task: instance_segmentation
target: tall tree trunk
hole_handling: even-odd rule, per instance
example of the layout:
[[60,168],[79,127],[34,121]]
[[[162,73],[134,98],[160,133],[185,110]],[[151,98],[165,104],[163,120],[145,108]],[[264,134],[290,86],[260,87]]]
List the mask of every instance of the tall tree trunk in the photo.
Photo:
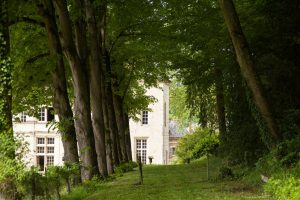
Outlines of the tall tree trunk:
[[0,62],[0,117],[1,115],[0,122],[0,131],[6,132],[12,135],[12,111],[11,113],[12,105],[12,99],[11,82],[11,78],[12,64],[9,57],[10,49],[10,44],[8,10],[8,0],[2,0],[0,4]]
[[112,174],[113,172],[113,168],[114,162],[113,164],[112,148],[111,131],[109,119],[108,112],[108,106],[106,89],[106,85],[105,80],[102,79],[101,89],[104,91],[102,97],[103,113],[105,125],[105,134],[106,152],[107,164],[108,174]]
[[76,135],[74,123],[73,118],[73,113],[70,104],[67,91],[67,87],[65,74],[65,70],[63,58],[63,54],[59,38],[58,31],[55,19],[54,8],[51,0],[44,0],[44,6],[39,5],[39,12],[42,17],[45,24],[48,35],[48,40],[50,52],[51,55],[56,62],[56,66],[54,71],[52,73],[52,80],[54,96],[53,105],[56,113],[58,114],[59,120],[63,127],[60,131],[62,135],[63,140],[62,141],[64,149],[64,161],[72,163],[79,163]]
[[108,175],[107,164],[105,140],[105,136],[106,131],[104,117],[104,111],[103,98],[105,94],[103,94],[104,90],[103,89],[103,75],[101,59],[101,54],[99,44],[99,39],[97,33],[97,29],[95,13],[90,0],[85,0],[86,6],[86,12],[88,32],[90,35],[90,79],[91,97],[93,124],[95,139],[96,149],[98,161],[98,166],[101,174],[104,178]]
[[[93,175],[98,174],[97,156],[95,150],[95,144],[92,125],[91,116],[90,103],[89,82],[88,75],[86,67],[86,63],[84,59],[80,59],[79,55],[80,51],[77,52],[73,37],[71,23],[68,12],[67,7],[67,2],[64,0],[54,0],[55,4],[59,18],[60,26],[64,47],[64,53],[66,57],[70,64],[73,80],[75,98],[74,103],[75,125],[77,139],[80,152],[80,159],[82,163],[81,170],[81,176],[83,181],[91,179]],[[87,30],[82,30],[80,31],[84,32]],[[79,45],[76,46],[79,48]]]
[[113,157],[114,165],[119,165],[120,163],[120,161],[118,151],[118,147],[117,140],[119,139],[118,134],[118,129],[116,120],[115,115],[115,111],[113,106],[113,102],[112,91],[110,83],[109,82],[107,88],[106,92],[107,96],[107,104],[109,124],[110,132],[110,136],[112,149],[112,153]]
[[260,82],[259,78],[256,73],[254,64],[251,57],[249,48],[245,37],[242,30],[238,16],[235,9],[234,4],[232,0],[219,0],[222,12],[234,47],[238,62],[240,66],[241,72],[248,86],[252,92],[254,99],[255,104],[263,119],[271,135],[275,142],[279,142],[281,139],[281,135],[279,134],[277,125],[274,119],[270,110],[269,104],[263,92],[263,89]]
[[131,143],[130,132],[129,119],[127,111],[125,111],[123,116],[125,127],[125,133],[126,149],[127,157],[129,161],[132,161],[132,154]]
[[225,137],[226,131],[226,127],[225,108],[224,96],[223,79],[223,75],[221,69],[220,70],[217,66],[215,69],[216,77],[215,81],[216,87],[216,98],[217,110],[218,122],[220,137],[222,141]]
[[128,160],[128,158],[126,150],[126,139],[125,135],[126,127],[124,123],[124,113],[122,99],[119,95],[113,94],[113,100],[115,111],[116,120],[118,129],[119,138],[121,155],[120,156],[121,162],[127,162]]
[[113,158],[114,166],[116,166],[120,164],[120,160],[118,150],[118,143],[117,141],[119,140],[118,133],[118,129],[115,115],[115,111],[113,101],[112,81],[111,73],[112,74],[110,63],[110,57],[108,53],[106,51],[106,73],[109,79],[110,80],[106,81],[106,95],[107,103],[108,117],[110,132],[111,145],[112,149],[112,154]]

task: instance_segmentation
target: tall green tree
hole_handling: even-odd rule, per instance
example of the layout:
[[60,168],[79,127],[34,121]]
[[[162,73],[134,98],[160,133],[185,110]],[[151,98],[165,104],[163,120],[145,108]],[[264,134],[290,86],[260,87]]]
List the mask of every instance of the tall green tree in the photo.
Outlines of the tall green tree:
[[252,93],[254,100],[255,104],[260,112],[262,117],[266,124],[271,135],[275,142],[279,142],[282,137],[278,131],[278,127],[275,121],[271,111],[270,106],[262,87],[260,81],[259,77],[257,75],[253,61],[251,57],[250,49],[249,49],[247,41],[241,27],[239,19],[232,0],[220,0],[220,4],[228,30],[234,46],[237,59],[241,69],[241,72],[247,83]]
[[[78,9],[78,15],[75,22],[75,26],[73,29],[66,1],[54,1],[55,7],[58,14],[64,53],[69,63],[72,73],[74,93],[74,109],[76,133],[80,154],[80,159],[82,163],[81,172],[81,176],[83,181],[93,178],[91,177],[98,173],[97,156],[96,157],[95,142],[91,118],[89,81],[88,77],[87,62],[87,53],[84,17],[82,7],[82,2],[78,1],[75,2],[74,9]],[[105,169],[106,163],[100,166]],[[73,34],[75,35],[75,39],[73,39]]]
[[64,62],[62,49],[59,37],[58,29],[56,24],[54,11],[54,7],[51,1],[46,0],[41,4],[39,6],[39,12],[43,19],[45,26],[47,30],[49,47],[51,56],[55,61],[55,68],[51,74],[52,78],[53,95],[54,97],[53,102],[53,106],[55,110],[55,113],[57,113],[60,121],[60,131],[62,135],[62,139],[64,150],[64,161],[72,163],[79,163],[77,143],[75,130],[73,118],[73,112],[72,112],[68,95]]

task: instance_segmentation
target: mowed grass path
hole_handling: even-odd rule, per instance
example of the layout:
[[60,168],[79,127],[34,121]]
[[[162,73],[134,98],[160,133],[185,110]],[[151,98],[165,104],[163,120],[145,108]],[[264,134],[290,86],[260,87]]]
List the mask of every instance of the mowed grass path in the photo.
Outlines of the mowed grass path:
[[[199,161],[201,162],[183,165],[155,166],[144,166],[144,185],[134,185],[139,179],[137,170],[127,173],[113,181],[103,184],[96,192],[85,198],[85,200],[155,200],[165,200],[169,199],[176,200],[195,200],[199,199],[204,200],[230,200],[257,199],[261,200],[265,199],[269,199],[267,196],[260,193],[254,188],[250,187],[239,181],[230,181],[212,180],[208,181],[206,175],[206,165],[205,161]],[[211,167],[211,172],[212,178],[217,176],[217,166],[218,161],[214,161],[214,166]]]

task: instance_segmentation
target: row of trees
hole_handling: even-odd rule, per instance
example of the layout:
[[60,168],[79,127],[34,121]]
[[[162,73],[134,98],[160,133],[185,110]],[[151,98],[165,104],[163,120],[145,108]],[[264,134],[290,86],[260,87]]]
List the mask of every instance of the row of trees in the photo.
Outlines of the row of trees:
[[[187,1],[183,2],[169,1],[168,8],[170,10],[167,31],[177,38],[178,44],[175,48],[177,57],[173,58],[172,68],[176,70],[176,75],[186,88],[186,103],[190,109],[191,119],[196,116],[201,127],[219,128],[222,153],[233,162],[248,162],[253,163],[263,152],[267,151],[283,140],[294,139],[299,133],[299,119],[297,115],[299,111],[299,106],[296,99],[299,95],[299,85],[295,81],[299,78],[298,56],[299,52],[298,35],[294,30],[298,30],[296,21],[299,20],[299,15],[294,8],[300,5],[298,1],[289,1],[289,5],[280,1],[236,1],[234,6],[233,2],[224,0],[219,2],[203,1],[199,2]],[[179,113],[178,118],[183,117]]]
[[[39,105],[53,105],[55,113],[59,116],[59,121],[56,126],[62,135],[66,163],[80,163],[82,181],[88,180],[97,174],[105,177],[112,173],[115,166],[132,160],[129,126],[129,118],[134,116],[147,107],[148,103],[153,102],[154,98],[145,96],[145,87],[157,84],[158,76],[163,80],[164,73],[159,70],[150,72],[145,69],[154,63],[135,53],[132,47],[141,48],[136,44],[128,44],[128,40],[122,40],[129,28],[143,23],[139,21],[139,16],[134,16],[120,21],[119,14],[128,11],[132,3],[82,0],[62,1],[44,0],[40,1],[2,1],[1,8],[2,13],[1,30],[2,51],[1,58],[1,75],[8,78],[1,78],[3,90],[0,94],[4,96],[1,111],[8,114],[0,121],[6,124],[0,132],[11,131],[5,134],[12,135],[12,111],[16,113],[24,111],[34,115]],[[14,59],[14,69],[9,61],[9,55]],[[142,79],[145,85],[139,84]],[[145,5],[145,9],[152,10]],[[13,88],[13,99],[11,92]],[[149,74],[145,79],[145,74]]]
[[[232,0],[209,1],[147,0],[143,1],[131,0],[126,1],[84,0],[57,1],[53,0],[15,2],[5,0],[1,5],[1,49],[1,77],[5,76],[1,83],[1,95],[6,97],[1,104],[1,112],[10,113],[12,104],[14,112],[31,109],[34,104],[46,105],[53,101],[53,106],[60,119],[59,127],[64,139],[65,157],[69,162],[78,162],[76,145],[78,141],[83,181],[98,173],[105,176],[113,171],[113,166],[131,159],[128,119],[133,117],[153,99],[143,95],[145,90],[140,85],[141,79],[146,87],[169,77],[168,69],[186,86],[188,106],[194,111],[190,114],[199,118],[199,122],[202,127],[219,127],[222,152],[240,162],[247,155],[251,154],[256,156],[282,140],[298,136],[299,120],[299,105],[297,98],[300,94],[297,80],[299,76],[298,57],[299,51],[297,26],[299,1],[290,0],[289,4],[275,1],[254,1],[243,0],[234,4]],[[7,114],[5,123],[11,128],[11,115]],[[7,56],[10,51],[13,62]]]

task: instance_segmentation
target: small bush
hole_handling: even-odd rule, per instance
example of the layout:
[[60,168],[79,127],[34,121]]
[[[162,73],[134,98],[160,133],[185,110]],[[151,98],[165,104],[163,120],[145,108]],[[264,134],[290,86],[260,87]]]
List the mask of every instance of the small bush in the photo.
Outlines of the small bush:
[[281,164],[282,166],[287,167],[291,167],[295,165],[300,159],[300,138],[296,138],[296,139],[285,141],[278,145],[276,149],[275,150],[275,155],[278,160]]
[[219,170],[219,178],[223,179],[228,178],[232,178],[234,176],[231,168],[224,166],[222,166]]
[[179,140],[177,148],[176,155],[181,161],[181,162],[188,163],[193,160],[199,159],[200,158],[208,154],[215,154],[217,149],[219,145],[219,141],[218,136],[216,133],[209,129],[197,128],[194,133],[190,134],[189,134],[185,136]]
[[299,200],[300,198],[300,179],[292,176],[291,177],[271,178],[268,183],[264,186],[265,191],[268,192],[273,195],[276,199],[281,200]]
[[138,167],[138,164],[136,162],[130,161],[129,162],[120,164],[120,165],[115,168],[115,173],[117,176],[121,176],[125,173],[131,171],[133,171],[134,168]]

